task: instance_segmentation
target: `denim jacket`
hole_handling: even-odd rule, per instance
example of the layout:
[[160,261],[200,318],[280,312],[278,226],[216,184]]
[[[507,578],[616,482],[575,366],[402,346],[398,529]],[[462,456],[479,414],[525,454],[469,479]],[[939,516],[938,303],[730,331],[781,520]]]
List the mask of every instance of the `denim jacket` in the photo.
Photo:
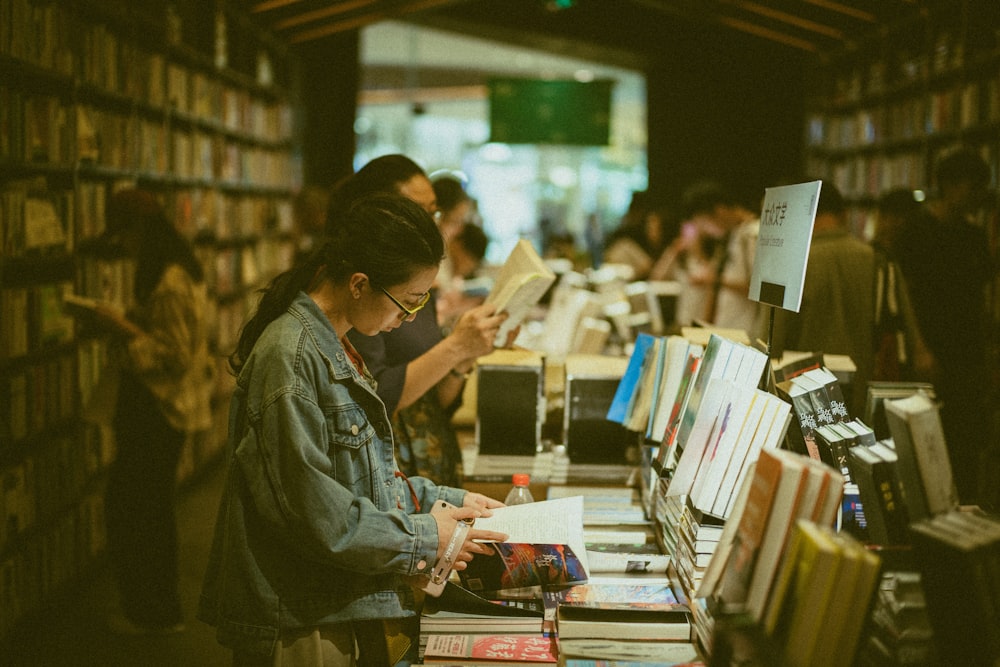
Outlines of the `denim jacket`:
[[283,630],[358,620],[412,616],[415,599],[405,577],[429,573],[434,563],[438,542],[436,523],[426,512],[438,498],[460,506],[466,491],[436,485],[422,477],[409,480],[423,513],[417,513],[406,479],[396,476],[390,420],[370,381],[356,370],[328,319],[307,295],[301,292],[286,311],[264,330],[239,376],[230,409],[227,475],[198,613],[200,619],[217,627],[217,637],[224,646],[269,655]]

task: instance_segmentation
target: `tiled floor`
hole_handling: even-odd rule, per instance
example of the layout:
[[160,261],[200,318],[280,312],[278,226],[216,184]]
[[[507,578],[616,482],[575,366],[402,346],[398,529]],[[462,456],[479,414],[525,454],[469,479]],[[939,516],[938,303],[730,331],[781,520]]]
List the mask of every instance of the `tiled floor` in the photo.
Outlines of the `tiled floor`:
[[231,664],[230,653],[216,642],[213,628],[197,620],[194,616],[203,573],[206,565],[224,473],[222,465],[215,465],[195,483],[185,488],[179,500],[178,515],[181,555],[181,593],[186,619],[186,630],[180,634],[161,637],[118,637],[104,627],[108,612],[116,608],[116,595],[107,568],[97,572],[93,577],[40,616],[16,630],[7,646],[9,651],[0,652],[0,665],[14,667],[214,667]]

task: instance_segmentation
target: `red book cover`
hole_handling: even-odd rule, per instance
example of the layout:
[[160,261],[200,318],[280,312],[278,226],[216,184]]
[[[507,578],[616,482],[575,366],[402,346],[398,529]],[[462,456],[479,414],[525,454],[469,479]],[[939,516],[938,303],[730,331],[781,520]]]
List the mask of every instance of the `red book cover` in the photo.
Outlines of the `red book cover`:
[[557,660],[552,648],[552,640],[540,634],[481,635],[473,634],[432,634],[428,636],[424,656],[424,660],[435,660],[460,658],[474,661],[514,663],[547,663],[554,664]]

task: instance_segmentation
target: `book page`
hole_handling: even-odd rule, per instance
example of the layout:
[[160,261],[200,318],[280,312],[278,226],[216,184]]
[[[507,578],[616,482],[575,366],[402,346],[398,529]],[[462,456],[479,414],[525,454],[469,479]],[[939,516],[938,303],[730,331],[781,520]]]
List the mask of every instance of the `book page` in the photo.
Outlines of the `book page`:
[[574,496],[494,509],[493,516],[476,519],[475,528],[497,531],[508,534],[508,542],[513,543],[542,544],[567,544],[589,572],[583,535],[583,496]]
[[527,239],[520,239],[497,274],[493,288],[485,302],[497,305],[498,311],[508,312],[508,317],[500,327],[495,342],[499,347],[505,344],[508,333],[518,326],[555,281],[556,277],[554,273],[544,262]]

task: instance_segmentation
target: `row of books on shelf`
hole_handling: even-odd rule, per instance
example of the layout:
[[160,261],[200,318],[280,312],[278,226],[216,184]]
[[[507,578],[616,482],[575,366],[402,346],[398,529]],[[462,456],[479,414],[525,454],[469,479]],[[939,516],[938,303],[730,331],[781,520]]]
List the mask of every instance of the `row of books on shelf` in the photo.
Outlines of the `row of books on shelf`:
[[4,518],[0,528],[0,554],[10,544],[37,524],[47,525],[76,500],[96,476],[109,465],[114,455],[112,442],[108,442],[94,427],[80,427],[51,438],[47,443],[16,463],[6,462],[0,470],[3,487],[0,497],[0,515]]
[[73,293],[72,281],[60,281],[25,287],[0,289],[0,361],[17,358],[38,351],[55,347],[73,340],[75,333],[74,320],[64,312],[62,305],[64,295]]
[[291,134],[291,112],[289,106],[251,93],[223,81],[207,67],[192,69],[171,59],[170,53],[152,52],[137,42],[144,36],[137,34],[121,35],[104,23],[94,21],[58,4],[39,4],[24,0],[1,0],[0,5],[0,54],[28,63],[105,91],[137,100],[156,108],[172,108],[201,118],[218,119],[224,127],[275,140],[287,139]]
[[[107,203],[115,185],[104,180],[82,180],[73,188],[64,188],[44,177],[7,181],[0,189],[0,256],[15,257],[68,253],[87,241],[98,237],[105,229]],[[253,194],[236,194],[212,188],[179,188],[163,194],[163,204],[169,218],[183,235],[190,239],[206,238],[219,242],[261,239],[269,235],[284,236],[282,243],[291,244],[290,236],[294,225],[290,199]]]
[[0,635],[7,637],[17,622],[27,615],[37,612],[51,596],[93,566],[100,554],[105,551],[106,541],[103,492],[95,489],[78,500],[46,526],[46,530],[33,531],[24,539],[0,553],[0,605],[3,611],[0,615]]
[[4,454],[29,437],[41,434],[53,428],[65,428],[66,422],[74,416],[78,408],[78,366],[83,363],[79,355],[73,349],[67,349],[30,365],[12,369],[0,375],[0,448],[0,454]]
[[56,95],[33,93],[9,86],[0,86],[0,159],[17,163],[69,166],[79,164],[117,170],[138,172],[144,175],[196,180],[212,180],[235,185],[279,188],[288,186],[293,160],[283,146],[260,146],[256,137],[218,133],[210,127],[180,123],[165,123],[164,119],[85,104],[76,104]]
[[[0,466],[0,610],[0,636],[4,636],[21,617],[39,609],[51,594],[89,567],[105,550],[105,523],[103,513],[103,493],[104,475],[115,456],[115,441],[97,426],[81,422],[65,432],[49,438],[17,461],[6,459]],[[218,431],[188,435],[178,465],[178,480],[187,480],[218,454],[225,441]]]
[[983,127],[1000,122],[1000,78],[965,83],[957,88],[932,92],[926,96],[918,95],[873,106],[844,114],[815,114],[809,117],[807,138],[809,147],[840,150],[908,141],[921,138],[933,133]]

